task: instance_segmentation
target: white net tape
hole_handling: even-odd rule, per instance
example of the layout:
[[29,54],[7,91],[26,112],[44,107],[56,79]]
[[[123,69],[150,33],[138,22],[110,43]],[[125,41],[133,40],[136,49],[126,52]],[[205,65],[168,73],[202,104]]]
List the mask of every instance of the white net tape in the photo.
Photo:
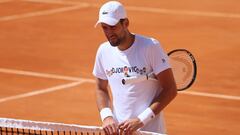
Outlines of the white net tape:
[[[84,132],[91,133],[100,134],[104,135],[104,132],[102,128],[101,127],[93,126],[85,126],[73,124],[56,123],[50,122],[44,122],[36,121],[24,120],[14,119],[4,118],[0,118],[0,127],[5,128],[14,128],[30,130],[34,130],[49,131],[62,131],[69,132],[67,131],[78,132]],[[150,132],[140,131],[136,131],[138,132],[134,132],[134,135],[164,135],[162,134],[154,133]]]

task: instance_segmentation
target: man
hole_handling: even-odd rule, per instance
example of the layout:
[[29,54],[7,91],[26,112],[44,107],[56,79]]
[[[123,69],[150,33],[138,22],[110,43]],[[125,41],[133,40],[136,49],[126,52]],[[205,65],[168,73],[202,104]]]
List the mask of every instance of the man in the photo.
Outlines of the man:
[[[141,130],[161,133],[165,133],[164,120],[163,122],[162,110],[174,99],[177,94],[175,80],[174,82],[173,74],[168,62],[168,57],[163,51],[158,41],[154,39],[135,34],[130,33],[128,29],[129,23],[125,10],[122,4],[116,1],[109,1],[100,8],[99,15],[99,19],[96,25],[100,24],[106,37],[109,42],[102,43],[97,52],[96,59],[93,71],[93,74],[96,78],[97,86],[96,95],[98,108],[101,116],[103,129],[108,135],[116,134],[120,131],[126,134],[131,134],[135,131],[140,129]],[[148,80],[125,85],[122,84],[122,78],[140,75],[144,75],[153,71],[158,81],[152,81]],[[110,96],[108,92],[108,83],[111,89],[112,99],[111,101]]]

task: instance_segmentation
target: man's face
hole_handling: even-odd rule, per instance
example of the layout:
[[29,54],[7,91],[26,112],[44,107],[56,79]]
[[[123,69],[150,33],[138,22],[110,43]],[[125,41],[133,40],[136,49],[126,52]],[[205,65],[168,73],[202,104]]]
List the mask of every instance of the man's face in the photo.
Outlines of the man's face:
[[126,32],[125,31],[126,27],[125,27],[123,22],[118,22],[115,26],[111,26],[107,24],[103,23],[101,23],[102,28],[105,35],[108,40],[112,46],[117,46],[121,44],[125,39]]

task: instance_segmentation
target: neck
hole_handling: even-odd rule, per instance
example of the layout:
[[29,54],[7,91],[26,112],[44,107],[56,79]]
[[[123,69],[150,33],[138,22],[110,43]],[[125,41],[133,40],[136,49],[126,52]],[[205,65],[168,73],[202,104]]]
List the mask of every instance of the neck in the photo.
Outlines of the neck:
[[121,43],[118,47],[118,49],[122,51],[126,50],[131,47],[135,40],[135,35],[131,34],[132,33],[128,33],[126,36],[125,42]]

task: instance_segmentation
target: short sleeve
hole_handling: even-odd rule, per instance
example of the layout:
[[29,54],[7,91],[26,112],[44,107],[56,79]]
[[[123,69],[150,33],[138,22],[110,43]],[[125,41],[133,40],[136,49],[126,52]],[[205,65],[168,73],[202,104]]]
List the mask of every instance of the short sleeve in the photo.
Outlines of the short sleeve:
[[107,80],[107,77],[104,70],[102,60],[103,62],[102,57],[102,50],[101,46],[100,46],[96,54],[95,62],[93,70],[93,72],[92,72],[95,77],[105,80]]
[[170,68],[169,59],[168,61],[168,56],[163,50],[163,49],[160,44],[157,40],[153,40],[153,45],[150,45],[148,49],[148,53],[150,64],[153,70],[154,74],[158,74],[163,71],[169,68]]

